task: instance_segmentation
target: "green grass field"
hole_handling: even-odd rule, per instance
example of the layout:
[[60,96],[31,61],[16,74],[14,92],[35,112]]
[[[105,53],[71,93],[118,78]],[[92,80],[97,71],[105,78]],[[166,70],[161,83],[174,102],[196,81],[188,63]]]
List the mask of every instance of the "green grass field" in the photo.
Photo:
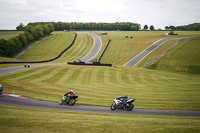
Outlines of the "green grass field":
[[36,133],[34,132],[41,133],[47,132],[50,133],[59,133],[63,132],[72,133],[76,132],[85,133],[130,133],[132,132],[143,133],[148,131],[148,133],[161,133],[159,132],[168,133],[177,132],[186,133],[190,132],[191,133],[199,132],[200,130],[199,124],[200,120],[199,118],[185,117],[170,117],[152,116],[148,116],[122,115],[106,114],[84,113],[73,112],[61,111],[55,111],[47,110],[33,109],[14,107],[4,106],[0,105],[0,123],[1,133],[16,133],[23,132]]
[[44,60],[51,59],[55,57],[58,55],[66,48],[71,44],[75,35],[74,33],[69,32],[65,32],[61,31],[63,32],[54,32],[57,34],[53,36],[31,47],[31,49],[30,49],[17,59],[24,60],[29,60],[33,61]]
[[[24,60],[29,60],[33,61],[38,60],[44,60],[51,59],[57,56],[58,55],[66,48],[71,44],[74,38],[75,34],[72,32],[66,32],[60,31],[62,32],[53,32],[57,35],[51,37],[48,39],[43,41],[36,45],[35,45],[21,56],[17,59]],[[77,34],[77,38],[73,46],[61,56],[62,57],[57,60],[52,62],[66,63],[65,62],[69,61],[73,61],[83,57],[89,52],[93,45],[93,41],[92,37],[86,34],[78,32]]]
[[127,95],[133,98],[137,99],[135,104],[136,108],[145,109],[155,109],[178,110],[200,110],[199,83],[200,78],[199,75],[185,75],[159,71],[142,69],[127,67],[122,67],[118,66],[112,67],[73,66],[74,65],[56,65],[52,66],[45,66],[36,68],[32,68],[0,76],[0,81],[4,88],[4,92],[11,93],[14,91],[15,93],[30,97],[32,99],[44,100],[49,101],[58,102],[63,94],[72,89],[73,89],[80,98],[77,104],[97,106],[104,106],[109,107],[112,103],[115,98],[120,96]]
[[196,74],[200,74],[200,39],[194,39],[190,40],[182,41],[182,42],[178,44],[172,49],[159,59],[154,62],[147,67],[148,68],[152,69],[168,71],[175,72],[184,72]]
[[87,34],[79,32],[77,32],[77,38],[73,46],[67,51],[63,54],[63,57],[62,55],[58,60],[52,61],[58,63],[62,62],[63,63],[67,62],[71,62],[79,59],[82,58],[87,55],[92,48],[93,46],[93,38]]
[[[138,53],[160,38],[171,37],[174,36],[165,36],[164,32],[116,32],[112,31],[106,36],[102,36],[100,31],[95,32],[102,37],[103,45],[107,44],[108,38],[112,39],[111,43],[102,59],[102,63],[113,63],[115,67],[104,67],[63,65],[46,66],[28,69],[3,75],[0,75],[0,82],[4,87],[4,92],[17,94],[27,96],[32,99],[56,102],[60,100],[62,95],[68,91],[73,89],[79,97],[77,104],[85,105],[109,107],[113,102],[114,98],[126,95],[136,99],[135,104],[135,109],[150,109],[173,110],[193,110],[200,111],[200,77],[198,73],[194,74],[182,71],[178,73],[176,68],[166,63],[166,57],[175,60],[174,65],[187,68],[191,64],[194,66],[199,66],[199,61],[195,59],[196,60],[187,62],[194,57],[199,57],[199,40],[191,40],[182,42],[171,50],[167,55],[159,59],[159,63],[151,65],[151,69],[145,69],[137,68],[139,67],[164,51],[176,41],[174,40],[166,43],[159,47],[142,61],[138,64],[138,67],[126,67],[121,66]],[[21,108],[5,106],[0,105],[1,116],[0,123],[1,132],[67,132],[66,125],[71,128],[69,132],[160,132],[199,132],[199,118],[191,117],[172,117],[121,115],[101,114],[87,113],[69,112],[45,110]],[[88,50],[92,48],[93,40],[89,35],[78,32],[78,37],[74,46],[58,60],[54,63],[60,62],[73,61],[86,55]],[[181,36],[199,36],[200,32],[176,32]],[[69,40],[73,38],[73,33],[58,33],[58,35],[65,34],[61,38],[68,36]],[[48,55],[40,55],[36,59],[47,59]],[[51,44],[52,38],[45,40],[48,42],[40,42],[46,44]],[[180,57],[188,60],[182,64]],[[126,34],[134,37],[125,39]],[[29,53],[28,55],[22,60],[29,60]],[[57,45],[64,48],[62,44]],[[10,67],[10,64],[3,66]],[[33,53],[36,54],[36,48]],[[54,52],[52,56],[58,53]],[[4,58],[4,60],[11,60]]]
[[7,40],[21,33],[23,33],[23,31],[0,31],[0,39],[4,39]]

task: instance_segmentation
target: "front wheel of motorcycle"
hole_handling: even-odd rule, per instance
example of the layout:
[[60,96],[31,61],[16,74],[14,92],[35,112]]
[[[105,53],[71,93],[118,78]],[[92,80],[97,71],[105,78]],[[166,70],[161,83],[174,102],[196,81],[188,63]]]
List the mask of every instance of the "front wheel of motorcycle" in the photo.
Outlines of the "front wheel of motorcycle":
[[125,107],[125,108],[127,111],[131,111],[134,107],[134,106],[135,105],[131,104],[130,105]]
[[111,110],[115,110],[116,108],[116,106],[114,102],[110,107]]
[[76,102],[75,99],[70,99],[69,104],[69,105],[73,106],[75,103]]
[[61,99],[59,103],[61,106],[63,103],[63,99]]

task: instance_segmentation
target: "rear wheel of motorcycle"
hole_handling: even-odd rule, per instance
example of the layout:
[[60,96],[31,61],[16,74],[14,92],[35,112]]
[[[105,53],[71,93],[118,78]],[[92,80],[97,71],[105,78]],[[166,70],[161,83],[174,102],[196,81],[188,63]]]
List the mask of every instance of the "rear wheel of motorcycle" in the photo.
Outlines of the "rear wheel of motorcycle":
[[75,103],[75,99],[71,99],[69,102],[69,105],[73,106]]
[[134,107],[134,106],[135,105],[131,104],[130,105],[125,107],[125,108],[127,111],[131,111]]
[[115,104],[113,103],[110,107],[111,110],[115,110],[116,108]]
[[59,103],[61,106],[63,103],[63,99],[61,99]]

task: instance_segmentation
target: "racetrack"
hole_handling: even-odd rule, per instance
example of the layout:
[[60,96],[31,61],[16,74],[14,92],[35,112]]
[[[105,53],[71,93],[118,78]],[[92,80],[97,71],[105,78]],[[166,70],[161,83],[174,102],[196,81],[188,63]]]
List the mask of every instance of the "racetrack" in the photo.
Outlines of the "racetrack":
[[[5,95],[1,95],[0,98],[0,104],[3,105],[15,106],[31,108],[46,109],[54,110],[71,111],[85,112],[98,113],[120,114],[137,115],[146,115],[165,116],[179,116],[196,117],[200,117],[200,111],[181,111],[163,110],[153,110],[139,109],[135,109],[131,111],[119,110],[111,111],[110,108],[106,107],[96,107],[90,106],[76,105],[74,106],[60,105],[57,103],[50,102],[40,101],[35,100],[18,98]],[[25,69],[29,69],[28,68],[24,68],[24,66],[19,66],[21,67],[16,67],[10,68],[0,69],[0,75],[8,73]],[[147,47],[146,52],[150,52],[151,51],[166,41],[163,40],[163,42],[157,43],[155,43],[148,48]],[[92,52],[91,56],[88,56],[88,55],[83,58],[86,62],[87,61],[94,57],[97,53],[98,52],[98,48],[97,47],[96,52]],[[47,65],[57,65],[55,64],[41,64],[39,65],[31,65],[31,67],[35,67]],[[145,54],[142,56],[141,54],[140,57],[141,59],[144,58]],[[112,105],[112,100],[111,103]]]
[[86,33],[93,37],[94,41],[94,44],[92,49],[86,56],[81,59],[79,59],[83,62],[87,62],[92,60],[96,55],[96,53],[97,55],[99,51],[102,46],[102,42],[100,37],[97,35],[93,33],[85,32]]
[[[25,69],[30,69],[26,67],[25,68],[22,64],[22,66],[16,67],[6,68],[0,69],[0,75],[3,75],[4,74],[13,72],[18,71]],[[37,67],[41,66],[52,65],[64,64],[66,63],[57,63],[53,64],[44,64],[34,65],[29,66],[31,67]]]
[[109,109],[111,108],[105,107],[98,107],[90,106],[76,105],[72,106],[66,105],[60,105],[57,103],[41,101],[34,100],[21,98],[10,96],[4,95],[4,94],[0,96],[0,103],[1,105],[5,105],[14,106],[31,108],[44,109],[52,110],[69,111],[85,112],[94,113],[99,113],[118,114],[137,115],[144,115],[163,116],[176,116],[195,117],[200,117],[200,111],[180,111],[162,110],[151,110],[139,109],[135,109],[131,111],[119,110],[115,110],[113,111]]
[[[92,36],[94,40],[94,45],[92,49],[86,56],[81,59],[81,61],[86,62],[86,61],[90,61],[94,56],[95,58],[95,56],[99,51],[102,45],[102,42],[99,36],[95,34],[87,32],[84,32]],[[7,74],[5,73],[10,73],[16,71],[22,70],[24,69],[28,69],[23,66],[24,64],[22,66],[9,68],[0,69],[0,75]],[[62,64],[66,64],[64,63],[57,63],[55,64],[45,64],[35,65],[31,65],[31,67],[36,67],[40,66],[53,65]]]
[[146,49],[133,58],[129,61],[122,66],[126,66],[133,67],[145,57],[155,49],[162,44],[170,40],[178,39],[182,39],[186,37],[177,37],[175,38],[169,38],[161,39],[157,41],[150,46]]

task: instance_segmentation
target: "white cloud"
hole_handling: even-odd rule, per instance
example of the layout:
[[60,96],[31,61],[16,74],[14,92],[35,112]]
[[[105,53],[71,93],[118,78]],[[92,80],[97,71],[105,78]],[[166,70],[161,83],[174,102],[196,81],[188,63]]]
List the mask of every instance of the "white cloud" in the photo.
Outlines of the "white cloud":
[[44,21],[50,21],[79,22],[136,22],[141,24],[142,26],[146,24],[149,25],[153,25],[157,28],[163,28],[168,25],[179,25],[188,24],[196,22],[200,22],[200,0],[0,0],[0,29],[14,29],[21,22],[25,24],[29,22]]

